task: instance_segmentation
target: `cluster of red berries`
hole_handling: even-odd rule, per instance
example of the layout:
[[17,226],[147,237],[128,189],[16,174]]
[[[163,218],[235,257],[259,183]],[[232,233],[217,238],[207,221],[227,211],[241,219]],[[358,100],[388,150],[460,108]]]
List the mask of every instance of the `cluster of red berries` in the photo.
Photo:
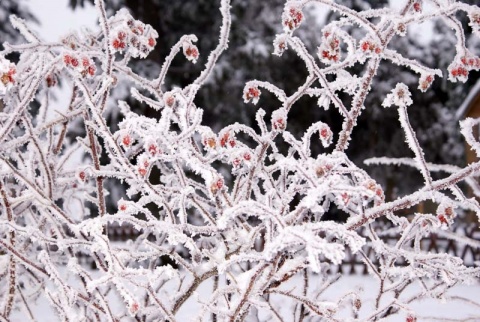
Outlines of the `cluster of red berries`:
[[274,129],[278,131],[282,131],[285,130],[286,126],[286,123],[284,118],[278,118],[272,121],[273,130]]
[[360,50],[363,52],[369,54],[367,53],[374,54],[372,53],[379,54],[380,54],[382,50],[380,46],[378,44],[371,40],[362,40],[360,43]]
[[119,200],[118,203],[118,209],[121,211],[126,211],[128,207],[127,206],[127,205],[123,199],[123,198]]
[[148,143],[146,146],[146,152],[152,157],[153,157],[160,153],[160,151],[158,147],[155,143]]
[[384,203],[385,199],[384,192],[380,185],[379,185],[373,180],[367,180],[367,181],[364,185],[368,190],[374,193],[375,205],[376,206],[381,204]]
[[45,80],[48,88],[49,87],[53,87],[57,84],[57,80],[55,76],[56,75],[50,74],[48,74],[45,78]]
[[339,61],[341,57],[340,48],[340,40],[336,35],[329,32],[325,32],[322,41],[321,45],[318,49],[318,54],[321,61],[327,64]]
[[471,56],[469,57],[465,56],[460,59],[460,60],[463,65],[466,66],[471,69],[479,69],[480,67],[480,57]]
[[272,115],[271,122],[273,130],[277,131],[281,131],[280,132],[285,130],[287,125],[287,115],[286,111],[282,108],[278,109],[272,113]]
[[257,104],[258,101],[261,94],[260,90],[255,86],[245,87],[243,94],[244,102],[247,103],[251,101],[252,101],[253,104]]
[[463,82],[467,80],[468,75],[470,70],[476,70],[480,69],[480,58],[469,54],[460,58],[460,61],[453,62],[449,67],[449,71],[450,79],[453,81],[459,80]]
[[93,60],[86,56],[80,57],[72,53],[66,53],[63,57],[63,61],[66,66],[71,68],[79,72],[82,76],[83,77],[90,76],[94,76],[96,72],[96,67],[93,61]]
[[287,40],[285,35],[283,34],[279,35],[277,35],[275,39],[273,44],[274,46],[274,55],[281,56],[283,53],[287,48]]
[[293,7],[289,7],[283,12],[282,16],[283,26],[284,24],[286,30],[288,31],[292,31],[297,28],[298,28],[304,18],[304,16],[300,8],[295,7],[291,6]]
[[480,34],[480,10],[472,10],[469,15],[470,22],[469,24],[472,29],[472,32],[477,35]]
[[416,0],[413,5],[413,10],[416,12],[420,13],[422,10],[422,1],[420,0]]
[[7,87],[10,85],[12,85],[15,83],[14,76],[16,74],[16,70],[12,63],[8,70],[1,75],[1,81],[4,86]]
[[221,190],[224,186],[224,181],[222,178],[218,178],[214,180],[210,186],[210,190],[213,195],[217,194],[217,192]]
[[111,31],[110,41],[111,49],[115,52],[121,52],[126,51],[133,57],[138,57],[145,58],[156,45],[156,38],[158,38],[158,34],[150,25],[146,25],[139,21],[134,20],[129,14],[123,19],[123,23]]
[[217,145],[216,138],[214,135],[206,135],[202,137],[202,142],[206,149],[215,149]]
[[340,194],[341,198],[342,201],[345,206],[349,206],[348,205],[350,202],[351,196],[346,192]]
[[438,208],[437,209],[437,218],[440,222],[442,226],[443,225],[448,226],[456,215],[454,211],[454,210],[453,206],[440,204]]
[[332,165],[328,164],[321,164],[315,168],[315,172],[318,178],[320,178],[324,176],[329,172],[330,172],[333,167]]
[[134,302],[130,305],[129,310],[131,315],[134,316],[135,316],[135,314],[139,311],[140,307],[138,303],[137,302]]
[[406,318],[406,322],[417,322],[417,318],[413,315],[409,314]]
[[204,134],[202,137],[202,143],[207,150],[211,150],[216,149],[218,145],[219,146],[223,148],[230,148],[228,147],[234,148],[237,144],[234,134],[230,131],[227,131],[221,135],[217,143],[217,137],[212,133]]
[[224,133],[220,139],[220,146],[223,147],[228,147],[228,146],[232,147],[232,148],[236,146],[236,142],[235,137],[228,131]]
[[191,61],[195,64],[199,57],[199,52],[197,47],[193,44],[190,42],[185,42],[183,45],[183,52],[187,60]]
[[149,160],[144,155],[140,157],[139,158],[137,168],[139,174],[143,177],[147,174],[147,170],[150,164]]
[[433,83],[434,77],[433,75],[422,75],[419,80],[419,86],[418,88],[423,92],[425,92],[431,85]]
[[123,146],[127,148],[131,146],[132,142],[132,139],[130,135],[129,134],[125,134],[122,138],[122,142],[121,140]]
[[78,178],[81,180],[79,181],[85,182],[86,180],[86,175],[85,171],[79,171],[78,174]]
[[463,82],[465,82],[468,76],[469,72],[465,66],[459,64],[455,64],[450,65],[449,70],[450,79],[453,81],[456,81],[457,79]]
[[471,21],[475,24],[480,25],[480,12],[473,12],[470,17]]
[[164,100],[165,105],[171,108],[173,108],[176,102],[175,95],[173,93],[169,92],[168,92],[166,93],[165,93],[163,98]]
[[243,164],[241,163],[247,162],[247,163],[251,161],[252,157],[251,153],[247,151],[246,152],[242,152],[238,155],[232,160],[232,164],[234,168],[238,168]]
[[333,133],[329,127],[325,124],[324,124],[320,127],[319,132],[320,140],[322,141],[322,145],[325,147],[329,146],[331,144],[333,137]]

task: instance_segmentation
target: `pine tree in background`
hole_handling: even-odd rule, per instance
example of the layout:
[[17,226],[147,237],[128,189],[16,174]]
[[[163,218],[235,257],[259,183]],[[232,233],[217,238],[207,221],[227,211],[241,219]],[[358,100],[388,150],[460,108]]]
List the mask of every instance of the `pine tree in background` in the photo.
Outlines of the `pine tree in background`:
[[[232,33],[229,43],[229,47],[221,58],[210,82],[201,91],[195,101],[205,108],[204,123],[217,129],[239,120],[249,125],[254,125],[254,110],[235,99],[241,95],[242,86],[248,79],[261,79],[278,84],[288,92],[296,89],[305,76],[301,61],[294,53],[286,52],[282,59],[287,59],[288,69],[277,69],[278,57],[270,55],[273,50],[271,44],[278,27],[279,8],[283,1],[273,0],[268,2],[243,0],[232,2]],[[149,62],[141,61],[133,68],[146,76],[154,76],[168,51],[181,35],[194,31],[199,37],[199,51],[209,51],[216,46],[215,34],[221,19],[217,0],[187,1],[183,0],[155,1],[122,0],[109,4],[112,11],[125,6],[136,16],[153,26],[159,32],[159,46],[149,57]],[[466,85],[441,81],[433,82],[431,91],[425,94],[418,90],[411,93],[422,108],[412,110],[412,126],[419,130],[419,141],[425,148],[427,162],[465,165],[463,145],[456,122],[452,122],[456,109],[460,106],[468,91],[478,78],[478,72],[472,72]],[[385,127],[397,118],[396,111],[386,111],[380,106],[383,98],[392,86],[398,82],[414,85],[417,81],[412,72],[400,66],[384,62],[380,66],[374,85],[376,89],[366,99],[366,110],[359,120],[358,134],[354,136],[354,142],[347,152],[353,160],[358,161],[381,155],[397,157],[410,153],[400,127]],[[401,36],[391,45],[393,49],[428,66],[438,66],[445,72],[454,56],[455,37],[454,32],[441,21],[435,21],[431,39],[428,43],[411,33]],[[414,190],[422,184],[421,178],[414,169],[403,169],[410,175],[399,177],[398,171],[389,167],[366,167],[366,170],[387,187],[387,200]],[[293,133],[303,133],[312,120],[329,122],[336,133],[340,130],[342,118],[335,109],[305,109],[291,111],[295,118],[290,124]],[[318,6],[319,10],[307,13],[309,22],[317,27],[298,30],[298,34],[311,51],[321,44],[320,30],[322,25],[339,16],[331,12],[324,21],[318,13],[325,7]],[[175,85],[184,86],[194,79],[205,62],[205,57],[200,56],[199,63],[193,69],[179,59],[174,60],[172,69],[166,80],[167,86]],[[388,4],[388,0],[344,0],[336,2],[357,11],[369,8],[381,8]],[[479,46],[478,38],[472,37],[466,16],[459,16],[466,31],[467,44],[473,49]],[[275,105],[275,97],[266,93],[262,105],[269,115]],[[91,0],[70,0],[72,8],[78,7]],[[312,101],[303,97],[304,106],[311,105]],[[320,147],[312,146],[313,153],[320,153]],[[249,70],[241,69],[245,65],[251,66]],[[473,5],[475,0],[465,1]],[[438,144],[444,145],[438,150]]]

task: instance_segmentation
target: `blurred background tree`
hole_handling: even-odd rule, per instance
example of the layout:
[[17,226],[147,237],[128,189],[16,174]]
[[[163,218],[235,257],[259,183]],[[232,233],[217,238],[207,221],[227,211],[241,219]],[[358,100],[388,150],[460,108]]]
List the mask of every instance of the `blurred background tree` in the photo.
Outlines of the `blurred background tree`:
[[[463,139],[459,133],[455,113],[479,75],[472,73],[467,84],[453,83],[437,79],[425,94],[417,90],[419,76],[399,66],[383,63],[374,84],[375,89],[367,98],[364,111],[354,132],[353,139],[347,152],[354,162],[377,156],[401,157],[410,154],[400,127],[396,110],[380,107],[385,95],[399,82],[405,82],[411,89],[415,105],[409,110],[411,122],[425,151],[427,162],[458,164],[465,164]],[[283,8],[284,0],[257,1],[239,0],[232,3],[232,28],[228,50],[222,56],[213,77],[197,96],[195,103],[205,109],[204,120],[205,124],[217,130],[236,121],[252,125],[257,108],[243,103],[242,92],[245,82],[254,79],[264,80],[275,84],[289,93],[297,89],[306,75],[305,65],[292,53],[287,51],[282,57],[274,56],[272,44],[275,35],[281,28],[280,16]],[[207,58],[202,53],[207,53],[217,45],[220,22],[219,0],[119,0],[109,2],[111,12],[122,7],[127,7],[134,17],[153,26],[159,33],[158,46],[147,60],[133,63],[137,72],[156,77],[165,56],[183,34],[196,34],[199,39],[200,60],[193,66],[179,55],[174,61],[164,88],[186,85],[199,74]],[[452,30],[441,21],[437,21],[433,25],[421,26],[423,35],[410,30],[405,37],[396,36],[391,48],[409,58],[416,59],[428,66],[440,66],[444,74],[454,54],[455,38]],[[300,133],[315,119],[329,123],[336,134],[341,129],[341,118],[337,110],[332,107],[326,111],[318,107],[315,100],[303,99],[292,112],[288,125],[293,132]],[[403,171],[400,178],[394,168],[381,166],[365,167],[385,188],[387,199],[412,191],[423,183],[419,171],[412,169],[407,177]],[[321,27],[334,17],[334,13],[324,14],[325,6],[312,6],[312,10],[305,10],[309,27],[299,29],[297,35],[305,41],[311,53],[315,53],[321,41]],[[388,5],[389,0],[342,0],[337,2],[355,9],[378,8]],[[460,17],[467,34],[467,43],[472,53],[478,53],[480,48],[479,39],[471,36],[466,17]],[[269,113],[280,103],[265,91],[258,105]],[[74,9],[91,0],[70,0],[70,5]],[[130,104],[150,115],[153,111],[130,100]],[[118,96],[128,100],[128,91],[122,91]],[[317,153],[322,153],[320,144],[313,149]],[[363,69],[364,65],[358,65],[353,68],[358,71]],[[393,186],[400,187],[397,191],[392,191]],[[474,4],[476,0],[463,1]],[[351,102],[345,100],[346,107]],[[111,114],[114,119],[119,116]]]
[[3,21],[0,25],[0,37],[1,41],[0,46],[1,50],[3,50],[3,42],[17,43],[20,37],[18,31],[15,30],[9,22],[9,16],[12,14],[32,22],[38,23],[38,21],[33,14],[29,11],[28,6],[23,1],[13,0],[2,0],[0,3],[0,21]]

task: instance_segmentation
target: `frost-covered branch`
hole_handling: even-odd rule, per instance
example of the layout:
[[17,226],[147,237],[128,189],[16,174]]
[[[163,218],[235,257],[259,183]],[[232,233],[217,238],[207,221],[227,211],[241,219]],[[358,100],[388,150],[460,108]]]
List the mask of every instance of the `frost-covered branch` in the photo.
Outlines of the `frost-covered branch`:
[[[431,1],[434,10],[423,14],[420,0],[405,1],[399,11],[388,8],[357,11],[332,1],[320,0],[286,1],[281,20],[283,31],[274,38],[273,51],[277,57],[290,50],[305,64],[306,78],[291,92],[261,79],[246,82],[240,102],[262,104],[262,90],[274,94],[279,100],[270,115],[258,108],[254,126],[234,123],[216,131],[203,124],[204,109],[195,98],[209,80],[227,46],[232,24],[229,0],[220,1],[221,23],[218,45],[206,55],[206,65],[191,84],[169,89],[167,80],[174,59],[182,57],[195,64],[201,55],[193,32],[180,38],[172,47],[153,81],[129,67],[132,58],[145,58],[156,47],[159,33],[122,9],[108,18],[104,0],[95,0],[100,23],[98,32],[85,32],[85,38],[71,33],[58,42],[47,43],[30,30],[26,22],[14,17],[11,22],[25,39],[24,44],[5,44],[0,56],[0,93],[5,108],[0,112],[0,287],[2,295],[1,318],[7,321],[17,318],[18,308],[26,308],[28,318],[34,318],[34,300],[46,301],[62,320],[118,321],[130,318],[140,321],[179,320],[186,310],[203,321],[207,315],[217,321],[242,321],[268,315],[282,321],[322,318],[341,322],[347,313],[355,321],[373,321],[404,313],[411,322],[418,316],[410,304],[426,297],[444,298],[452,286],[478,280],[480,271],[452,255],[430,253],[422,247],[422,241],[434,233],[450,241],[478,249],[479,242],[450,230],[462,212],[473,211],[480,217],[478,202],[462,190],[464,181],[480,196],[478,161],[464,167],[429,163],[406,111],[417,107],[406,84],[399,84],[385,97],[384,106],[397,105],[400,125],[404,133],[415,158],[375,158],[364,161],[368,165],[404,165],[420,170],[425,186],[392,200],[366,170],[352,161],[346,153],[359,119],[371,93],[379,68],[385,61],[406,67],[418,81],[418,90],[425,92],[437,78],[447,77],[451,81],[466,81],[469,72],[480,69],[480,59],[466,48],[464,30],[455,13],[466,11],[474,34],[480,30],[480,8],[452,1]],[[457,39],[456,54],[447,71],[428,67],[390,48],[396,37],[406,35],[408,25],[439,18],[454,29]],[[353,289],[327,300],[328,289],[341,280],[341,274],[331,277],[327,272],[357,253],[379,285],[372,291],[376,298],[369,309],[361,292]],[[294,109],[315,108],[297,103],[306,95],[317,99],[319,108],[326,109],[332,104],[339,112],[343,128],[334,134],[335,124],[313,119],[302,134],[294,135],[290,123]],[[305,15],[311,4],[322,5],[340,16],[320,29],[318,49],[313,54],[295,30],[310,27]],[[113,101],[114,93],[119,84],[128,88],[132,100],[156,111],[156,118],[141,114],[124,101]],[[50,91],[60,81],[69,85],[70,101],[64,107],[52,107]],[[461,123],[461,132],[474,151],[480,156],[480,144],[472,131],[480,122],[469,118]],[[437,210],[422,213],[411,208],[430,200]],[[128,242],[116,242],[113,237],[118,230],[131,231]],[[105,117],[107,106],[121,121],[113,127]],[[404,292],[413,284],[422,290],[405,300]],[[393,231],[400,234],[393,244],[381,239]],[[347,221],[326,221],[331,214],[342,214]],[[478,303],[458,297],[453,299],[478,307]],[[93,269],[80,258],[95,264]]]

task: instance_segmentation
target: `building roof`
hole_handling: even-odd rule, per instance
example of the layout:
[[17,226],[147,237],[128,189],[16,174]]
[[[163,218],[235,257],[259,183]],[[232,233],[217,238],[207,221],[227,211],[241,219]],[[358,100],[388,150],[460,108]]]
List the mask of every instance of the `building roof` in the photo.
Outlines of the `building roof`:
[[456,118],[459,119],[465,117],[469,110],[472,104],[477,96],[480,95],[480,80],[479,78],[474,86],[473,86],[468,95],[462,104],[459,108],[456,113]]

